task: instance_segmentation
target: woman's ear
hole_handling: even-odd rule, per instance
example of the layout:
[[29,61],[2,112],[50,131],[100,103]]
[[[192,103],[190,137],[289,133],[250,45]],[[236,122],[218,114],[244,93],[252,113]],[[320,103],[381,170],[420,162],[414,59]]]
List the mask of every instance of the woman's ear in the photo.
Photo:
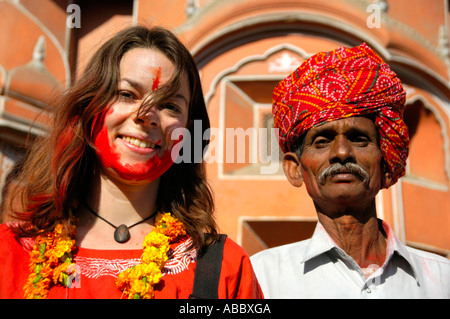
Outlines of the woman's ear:
[[283,161],[283,169],[286,176],[288,180],[292,185],[296,187],[300,187],[303,183],[303,178],[301,172],[301,166],[300,161],[297,155],[293,152],[288,152],[284,154]]

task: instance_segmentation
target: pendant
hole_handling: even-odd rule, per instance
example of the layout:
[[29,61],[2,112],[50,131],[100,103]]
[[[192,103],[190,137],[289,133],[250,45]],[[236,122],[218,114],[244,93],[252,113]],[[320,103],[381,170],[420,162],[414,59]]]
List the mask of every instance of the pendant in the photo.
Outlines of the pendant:
[[118,226],[115,231],[114,234],[114,239],[119,243],[123,243],[127,242],[130,238],[130,233],[127,226],[123,224],[119,226]]

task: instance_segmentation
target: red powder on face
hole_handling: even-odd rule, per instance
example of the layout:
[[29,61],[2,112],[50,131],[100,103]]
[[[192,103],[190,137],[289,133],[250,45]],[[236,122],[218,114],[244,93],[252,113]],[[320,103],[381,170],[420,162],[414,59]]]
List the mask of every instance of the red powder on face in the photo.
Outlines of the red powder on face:
[[94,119],[92,128],[94,145],[95,145],[97,149],[96,153],[103,167],[112,169],[123,179],[131,181],[151,181],[155,180],[168,170],[173,163],[171,155],[171,151],[167,151],[161,158],[156,154],[144,163],[130,164],[121,162],[121,155],[119,151],[117,151],[115,146],[111,145],[108,134],[108,130],[104,123],[105,114],[113,111],[104,112]]
[[154,91],[158,89],[160,83],[161,75],[161,67],[159,67],[155,72],[155,78],[153,80],[152,91]]

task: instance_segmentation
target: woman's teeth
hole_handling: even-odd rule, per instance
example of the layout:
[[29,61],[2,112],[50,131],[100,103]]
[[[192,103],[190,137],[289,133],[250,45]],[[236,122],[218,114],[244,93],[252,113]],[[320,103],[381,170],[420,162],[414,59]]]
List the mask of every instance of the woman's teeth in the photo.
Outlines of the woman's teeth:
[[123,136],[122,139],[127,142],[141,148],[152,148],[152,149],[156,148],[156,144],[148,142],[135,138],[127,136]]

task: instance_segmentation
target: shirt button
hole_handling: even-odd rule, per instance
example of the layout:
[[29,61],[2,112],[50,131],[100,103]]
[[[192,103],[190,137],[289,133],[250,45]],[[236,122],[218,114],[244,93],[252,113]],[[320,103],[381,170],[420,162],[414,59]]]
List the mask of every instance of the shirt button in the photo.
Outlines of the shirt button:
[[365,291],[367,293],[371,293],[371,289],[370,288],[366,288]]

